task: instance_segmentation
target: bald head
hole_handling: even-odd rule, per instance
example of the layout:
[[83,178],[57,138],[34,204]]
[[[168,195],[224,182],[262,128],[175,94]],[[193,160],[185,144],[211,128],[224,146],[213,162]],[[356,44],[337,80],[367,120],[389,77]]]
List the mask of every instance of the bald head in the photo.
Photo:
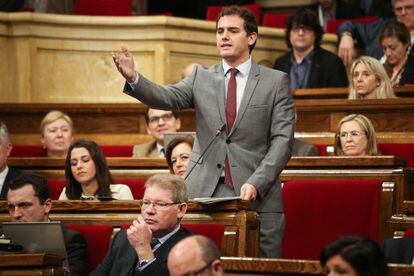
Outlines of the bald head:
[[213,241],[203,236],[196,235],[183,239],[173,247],[168,256],[168,268],[171,276],[177,276],[192,273],[199,275],[224,275],[220,259],[220,252],[219,250]]

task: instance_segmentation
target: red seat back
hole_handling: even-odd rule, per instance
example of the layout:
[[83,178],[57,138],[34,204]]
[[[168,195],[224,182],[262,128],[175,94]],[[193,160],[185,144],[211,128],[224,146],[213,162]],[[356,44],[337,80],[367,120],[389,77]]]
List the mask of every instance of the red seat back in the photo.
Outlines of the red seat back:
[[138,200],[143,198],[143,195],[145,191],[145,187],[146,179],[141,179],[137,178],[139,179],[118,179],[117,178],[116,183],[123,184],[127,185],[130,189],[134,199]]
[[132,0],[77,0],[74,9],[74,14],[79,15],[91,15],[112,16],[130,16],[132,12]]
[[[224,6],[208,6],[207,9],[206,16],[206,20],[211,21],[216,21],[217,18],[221,11]],[[252,11],[256,18],[257,22],[260,22],[260,18],[261,10],[260,5],[256,4],[250,4],[246,5],[242,5],[241,7],[243,7]]]
[[292,14],[288,13],[283,13],[277,14],[269,13],[265,13],[263,16],[262,26],[278,28],[286,28],[286,22],[287,18]]
[[283,186],[282,191],[286,221],[286,227],[282,253],[284,258],[305,259],[318,259],[321,251],[326,245],[343,235],[355,235],[368,237],[374,241],[378,241],[378,224],[380,197],[382,183],[378,181],[338,180],[322,180],[318,181],[288,181]]
[[413,237],[414,237],[414,228],[409,228],[411,229],[406,230],[404,234],[404,238]]
[[341,23],[348,21],[365,24],[378,20],[378,17],[374,16],[372,17],[367,17],[348,19],[335,19],[327,20],[326,27],[326,33],[330,33],[335,34]]
[[321,156],[327,156],[327,145],[321,144],[314,144],[314,145],[318,151],[320,157]]
[[58,200],[61,193],[63,189],[66,185],[66,181],[64,179],[56,180],[49,180],[48,178],[47,182],[49,189],[50,195],[52,200]]
[[392,155],[404,157],[407,161],[407,166],[410,167],[414,167],[414,143],[380,143],[382,144],[378,144],[378,148],[383,155]]
[[101,146],[100,146],[106,158],[107,157],[132,157],[133,153],[133,145],[103,145]]
[[113,231],[113,227],[106,225],[68,225],[68,227],[72,229],[80,232],[84,237],[87,243],[88,259],[87,276],[101,263],[105,256],[109,248],[110,241]]
[[46,157],[46,149],[41,145],[13,145],[12,150],[10,154],[10,157]]

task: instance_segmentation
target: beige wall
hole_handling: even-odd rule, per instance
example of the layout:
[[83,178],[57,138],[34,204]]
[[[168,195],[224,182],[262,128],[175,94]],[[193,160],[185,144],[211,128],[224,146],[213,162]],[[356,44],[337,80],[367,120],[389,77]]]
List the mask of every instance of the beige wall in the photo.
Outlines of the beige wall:
[[[97,17],[24,13],[0,13],[0,85],[1,89],[0,102],[69,103],[95,102],[100,103],[125,102],[136,102],[121,93],[124,81],[114,66],[111,57],[111,52],[119,50],[122,44],[128,45],[135,57],[135,61],[140,71],[151,80],[161,84],[176,82],[180,79],[181,69],[190,62],[199,62],[209,67],[219,60],[215,44],[215,23],[198,20],[160,16],[148,17]],[[283,40],[284,30],[270,28],[259,28],[259,40],[253,55],[256,62],[273,64],[275,58],[287,50]],[[324,38],[326,48],[336,51],[336,36],[329,35]]]

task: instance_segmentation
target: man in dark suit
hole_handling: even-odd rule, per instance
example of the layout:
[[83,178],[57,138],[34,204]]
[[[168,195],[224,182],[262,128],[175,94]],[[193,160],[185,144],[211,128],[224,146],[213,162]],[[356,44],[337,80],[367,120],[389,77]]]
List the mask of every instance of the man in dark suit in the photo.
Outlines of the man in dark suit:
[[[252,201],[253,209],[259,213],[261,233],[260,246],[261,257],[280,257],[285,223],[281,193],[281,186],[278,177],[291,156],[294,126],[294,107],[292,97],[288,90],[289,82],[288,77],[285,73],[258,65],[252,59],[250,55],[255,46],[258,35],[258,27],[255,17],[251,11],[237,6],[223,8],[216,22],[216,44],[222,58],[221,62],[207,69],[197,66],[191,75],[175,85],[161,86],[151,82],[142,75],[135,71],[133,57],[126,47],[122,47],[124,54],[113,54],[115,65],[128,82],[124,92],[155,108],[175,110],[194,108],[196,120],[196,137],[188,170],[193,172],[187,175],[187,185],[190,198],[201,197],[217,197],[238,196],[242,199]],[[203,156],[199,155],[209,147]]]
[[414,264],[414,238],[412,237],[394,239],[393,238],[385,240],[382,245],[382,249],[387,263],[410,264],[410,265]]
[[[46,180],[44,177],[38,174],[27,172],[18,177],[11,182],[7,196],[7,201],[10,218],[14,222],[46,222],[50,221],[49,217],[49,213],[52,207],[52,203],[49,192]],[[62,225],[62,230],[65,242],[70,271],[72,275],[77,275],[82,276],[86,272],[87,264],[87,251],[86,242],[83,236],[75,230],[69,229]]]
[[0,122],[0,192],[0,199],[3,200],[7,199],[7,193],[10,184],[12,180],[21,175],[23,171],[19,169],[10,167],[7,166],[7,160],[10,153],[12,149],[12,145],[10,141],[7,127],[4,123]]
[[316,13],[309,9],[301,8],[296,11],[288,18],[285,39],[287,46],[292,50],[277,59],[274,65],[274,69],[280,70],[289,74],[290,80],[290,89],[322,88],[337,87],[347,87],[348,83],[346,69],[341,59],[335,54],[320,47],[323,31],[319,23]]
[[169,275],[167,267],[167,257],[172,247],[180,240],[192,234],[191,232],[181,227],[180,222],[187,209],[187,199],[188,201],[186,186],[182,178],[178,176],[169,174],[159,174],[151,177],[147,180],[141,208],[141,214],[126,231],[122,230],[116,235],[106,256],[100,265],[90,274],[94,276],[103,275],[111,275],[115,276],[124,275]]

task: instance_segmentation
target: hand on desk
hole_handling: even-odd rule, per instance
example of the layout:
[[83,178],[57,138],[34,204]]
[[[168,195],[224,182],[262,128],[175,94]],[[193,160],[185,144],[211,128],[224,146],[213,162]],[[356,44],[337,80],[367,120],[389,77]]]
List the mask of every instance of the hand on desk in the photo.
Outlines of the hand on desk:
[[240,191],[240,197],[242,200],[246,200],[251,201],[255,200],[257,195],[257,191],[255,187],[251,184],[250,183],[246,183],[242,185]]

